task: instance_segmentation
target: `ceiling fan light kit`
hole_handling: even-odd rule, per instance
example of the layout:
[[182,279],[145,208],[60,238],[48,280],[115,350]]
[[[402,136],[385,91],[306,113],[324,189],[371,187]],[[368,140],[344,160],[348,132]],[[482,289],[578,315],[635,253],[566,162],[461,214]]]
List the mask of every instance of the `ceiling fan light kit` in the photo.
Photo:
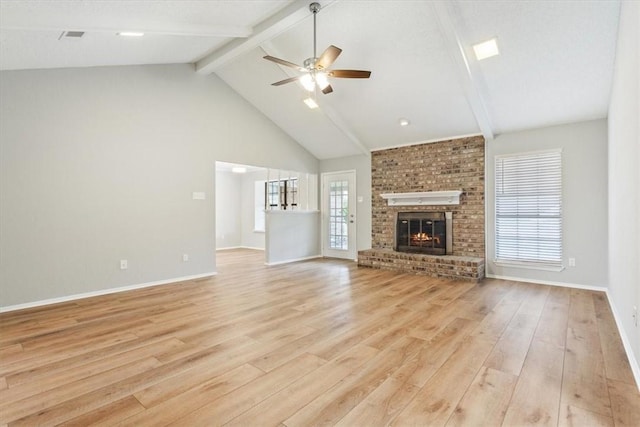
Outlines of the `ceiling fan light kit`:
[[307,91],[312,92],[317,88],[321,90],[323,94],[328,94],[334,91],[330,84],[329,78],[370,78],[371,71],[357,70],[332,70],[328,69],[335,61],[342,51],[341,49],[335,46],[331,45],[318,57],[316,47],[316,15],[321,8],[320,3],[314,2],[309,5],[309,9],[313,14],[313,56],[307,59],[303,62],[303,66],[278,58],[268,55],[263,58],[275,63],[295,69],[303,74],[302,76],[289,78],[273,83],[272,86],[279,86],[291,82],[298,81]]

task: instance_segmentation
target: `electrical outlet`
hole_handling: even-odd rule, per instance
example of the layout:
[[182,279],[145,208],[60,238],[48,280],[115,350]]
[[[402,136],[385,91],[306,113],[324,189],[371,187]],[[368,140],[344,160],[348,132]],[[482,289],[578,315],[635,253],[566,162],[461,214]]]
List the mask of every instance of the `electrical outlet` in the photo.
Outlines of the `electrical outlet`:
[[576,262],[575,258],[569,258],[569,265],[570,267],[574,267],[576,266]]
[[123,270],[127,269],[128,267],[128,261],[126,260],[120,260],[120,269]]
[[183,262],[185,262],[189,261],[189,255],[187,254],[183,254],[183,258],[182,256]]

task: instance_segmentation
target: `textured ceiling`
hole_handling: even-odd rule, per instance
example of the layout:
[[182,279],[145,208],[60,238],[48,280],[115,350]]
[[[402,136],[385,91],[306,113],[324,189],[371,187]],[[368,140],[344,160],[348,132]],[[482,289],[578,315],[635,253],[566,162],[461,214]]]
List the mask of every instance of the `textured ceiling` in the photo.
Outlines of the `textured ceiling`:
[[[319,53],[332,43],[344,50],[332,68],[350,68],[372,70],[370,80],[333,79],[334,93],[318,96],[319,110],[309,110],[301,101],[307,94],[297,82],[275,88],[269,83],[296,75],[296,71],[261,59],[266,53],[300,64],[313,53],[312,20],[307,1],[95,1],[0,1],[0,66],[1,70],[136,64],[193,63],[200,74],[215,73],[319,159],[323,159],[365,153],[377,149],[482,132],[488,138],[504,132],[605,117],[607,113],[612,76],[620,1],[418,1],[406,0],[384,1],[319,1],[323,7],[317,16]],[[472,44],[497,36],[501,55],[479,62],[472,56]],[[57,40],[63,30],[83,30],[87,33],[81,40]],[[116,31],[141,30],[148,34],[134,40],[115,36]],[[399,118],[408,118],[411,126],[399,127]]]

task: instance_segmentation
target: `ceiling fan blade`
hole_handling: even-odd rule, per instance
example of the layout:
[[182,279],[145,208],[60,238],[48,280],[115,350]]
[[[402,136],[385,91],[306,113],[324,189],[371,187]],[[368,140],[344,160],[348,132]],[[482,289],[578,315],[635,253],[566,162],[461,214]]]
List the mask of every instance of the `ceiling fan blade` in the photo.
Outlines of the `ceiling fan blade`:
[[327,73],[329,77],[344,78],[369,78],[371,74],[371,71],[357,70],[332,70]]
[[332,85],[330,85],[326,86],[323,90],[322,88],[322,93],[324,94],[328,94],[332,92],[333,92],[333,90],[331,86]]
[[273,86],[278,86],[283,85],[287,83],[293,82],[300,79],[298,78],[300,77],[292,77],[287,79],[286,79],[270,84]]
[[276,63],[282,65],[296,69],[300,71],[306,71],[306,69],[298,65],[288,61],[268,55],[263,57],[265,59]]
[[343,50],[333,45],[331,45],[326,49],[318,59],[315,64],[315,68],[319,70],[325,69],[331,66]]

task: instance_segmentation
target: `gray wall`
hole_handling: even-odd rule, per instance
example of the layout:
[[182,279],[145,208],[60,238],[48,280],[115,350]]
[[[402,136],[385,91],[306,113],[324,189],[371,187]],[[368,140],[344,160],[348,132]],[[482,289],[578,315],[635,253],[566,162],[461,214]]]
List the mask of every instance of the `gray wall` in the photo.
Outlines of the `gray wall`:
[[215,203],[216,249],[235,248],[242,246],[243,223],[242,225],[242,205],[246,197],[243,194],[242,177],[229,171],[220,171],[216,171],[215,194]]
[[[265,232],[256,232],[254,228],[255,220],[255,181],[266,181],[267,177],[267,169],[258,171],[252,172],[242,176],[242,195],[241,210],[240,214],[241,218],[241,229],[242,235],[241,242],[241,246],[249,248],[260,249],[265,249]],[[264,184],[260,189],[264,193]]]
[[[607,243],[608,239],[607,222],[607,126],[606,120],[596,120],[501,135],[487,144],[486,178],[487,248],[487,273],[494,276],[511,277],[536,281],[603,287],[607,285],[608,279]],[[499,155],[550,149],[562,148],[563,176],[563,260],[566,267],[563,271],[557,272],[498,266],[493,261],[495,257],[494,172],[494,156]],[[568,261],[569,257],[576,258],[576,267],[568,267]]]
[[357,227],[356,231],[357,235],[357,250],[365,250],[371,248],[371,220],[372,216],[371,203],[371,157],[367,155],[361,155],[342,158],[325,160],[320,161],[320,173],[356,170],[356,186],[357,198],[362,197],[362,202],[357,202]]
[[[187,65],[143,66],[0,72],[0,303],[2,307],[162,280],[215,272],[215,160],[318,173],[317,160],[215,76],[199,76]],[[193,191],[206,192],[206,200],[192,200]],[[129,260],[129,270],[119,270],[119,259]],[[185,252],[191,257],[187,263],[181,260]]]
[[640,328],[634,320],[633,306],[640,308],[640,171],[640,77],[640,2],[623,2],[622,6],[609,117],[609,291],[612,304],[619,320],[623,335],[635,360],[633,364],[637,381],[640,385],[640,371],[638,364],[640,357]]

